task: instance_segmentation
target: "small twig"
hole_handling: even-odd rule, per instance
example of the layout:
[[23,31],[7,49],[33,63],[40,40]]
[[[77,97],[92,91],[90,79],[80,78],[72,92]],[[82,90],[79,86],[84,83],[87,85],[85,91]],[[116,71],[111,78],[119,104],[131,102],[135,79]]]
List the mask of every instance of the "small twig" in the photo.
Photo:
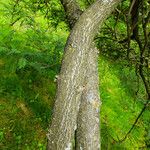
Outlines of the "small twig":
[[145,102],[144,106],[139,114],[134,122],[134,123],[130,129],[124,137],[125,138],[123,138],[117,142],[121,142],[125,141],[125,140],[135,127],[139,119],[142,115],[146,109],[149,103],[149,98],[146,103]]

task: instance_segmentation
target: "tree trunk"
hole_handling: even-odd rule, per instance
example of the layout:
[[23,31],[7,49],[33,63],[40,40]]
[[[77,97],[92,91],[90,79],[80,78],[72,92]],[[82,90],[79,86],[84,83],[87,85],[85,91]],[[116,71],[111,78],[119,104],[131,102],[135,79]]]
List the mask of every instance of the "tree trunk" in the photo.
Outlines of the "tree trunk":
[[[85,81],[86,89],[83,91],[79,114],[78,115],[78,119],[76,132],[77,134],[75,135],[76,149],[96,149],[100,148],[100,119],[99,112],[100,114],[99,107],[100,100],[99,95],[99,87],[98,68],[98,63],[97,59],[98,55],[97,56],[98,51],[94,46],[93,44],[89,53],[88,56]],[[82,13],[82,12],[77,4],[75,0],[72,1],[68,0],[61,0],[63,6],[67,15],[68,23],[70,24],[70,28],[72,28],[79,18]],[[91,102],[91,97],[88,96],[90,95],[94,97],[93,102]]]
[[[75,136],[76,149],[84,148],[82,149],[96,149],[100,148],[100,128],[99,105],[100,101],[99,94],[99,84],[97,60],[98,54],[97,56],[98,51],[94,46],[93,44],[89,53],[88,56],[86,72],[85,82],[86,88],[83,92],[82,95],[82,99],[78,116],[77,129],[76,128],[77,134]],[[70,2],[70,0],[63,0],[61,1],[67,15],[69,25],[70,23],[70,28],[72,28],[82,13],[82,12],[77,4],[74,0]],[[89,95],[93,96],[94,98],[92,103],[90,99]]]
[[98,50],[92,46],[91,45],[91,49],[88,55],[87,66],[87,71],[85,79],[85,88],[83,91],[80,108],[78,116],[77,129],[76,136],[76,149],[79,150],[99,150],[100,148],[100,104],[99,89],[99,85],[98,66],[98,60],[97,62],[98,54]]
[[74,27],[70,35],[66,44],[64,57],[60,74],[58,78],[58,87],[57,91],[53,117],[52,119],[52,123],[49,130],[48,137],[48,143],[47,150],[70,150],[72,147],[72,141],[77,124],[77,116],[79,109],[81,96],[83,91],[86,86],[85,84],[84,78],[86,74],[86,67],[87,63],[86,62],[88,54],[90,51],[90,46],[94,36],[97,31],[99,24],[101,24],[110,13],[113,9],[115,5],[120,1],[118,0],[108,0],[102,1],[98,0],[88,9],[81,16],[79,20]]

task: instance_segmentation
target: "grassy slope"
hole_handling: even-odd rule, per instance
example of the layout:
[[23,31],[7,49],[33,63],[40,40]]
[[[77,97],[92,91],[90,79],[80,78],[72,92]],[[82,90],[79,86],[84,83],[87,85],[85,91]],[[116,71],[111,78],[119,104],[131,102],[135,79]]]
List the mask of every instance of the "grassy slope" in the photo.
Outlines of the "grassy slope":
[[[128,149],[132,150],[137,149],[140,147],[144,147],[145,145],[144,141],[146,133],[145,130],[146,125],[144,124],[143,117],[139,120],[134,129],[129,135],[124,142],[120,143],[115,142],[122,139],[123,139],[128,131],[129,131],[138,115],[143,107],[143,105],[135,94],[136,90],[137,90],[136,77],[134,73],[134,70],[130,68],[124,68],[119,64],[115,62],[108,61],[106,58],[102,57],[101,56],[99,65],[100,79],[100,88],[101,98],[103,103],[101,111],[102,121],[102,143],[104,142],[105,143],[103,148],[105,149],[109,148],[110,149]],[[148,111],[144,112],[145,116],[146,116],[150,115]]]
[[[52,65],[59,62],[54,62],[53,53],[58,49],[57,56],[63,48],[68,33],[65,30],[51,31],[46,34],[43,29],[45,28],[43,19],[41,19],[41,27],[37,26],[40,31],[35,30],[26,30],[16,24],[16,26],[12,27],[7,26],[9,19],[7,18],[1,12],[0,43],[0,67],[0,117],[1,115],[0,124],[0,137],[2,149],[14,150],[19,149],[28,150],[37,149],[44,150],[46,147],[46,133],[52,111],[54,97],[56,88],[54,82],[53,82],[57,69]],[[135,79],[133,72],[113,62],[111,62],[105,58],[101,57],[99,65],[100,79],[100,88],[101,98],[103,103],[101,111],[102,119],[102,145],[103,149],[130,149],[128,150],[136,149],[140,146],[144,146],[145,125],[142,120],[139,121],[136,128],[123,144],[116,143],[111,137],[113,137],[115,140],[122,139],[130,128],[142,107],[141,103],[136,101],[133,93],[136,88]],[[37,70],[42,67],[40,64],[35,62],[45,63],[53,67],[43,70]],[[32,54],[28,55],[31,59],[27,59],[25,53],[27,52]],[[44,54],[46,50],[48,58],[46,58]],[[148,114],[146,111],[145,116],[148,120]],[[35,19],[39,24],[39,19]],[[35,58],[30,56],[37,55]],[[47,61],[52,59],[52,62]],[[129,82],[125,82],[129,79]]]

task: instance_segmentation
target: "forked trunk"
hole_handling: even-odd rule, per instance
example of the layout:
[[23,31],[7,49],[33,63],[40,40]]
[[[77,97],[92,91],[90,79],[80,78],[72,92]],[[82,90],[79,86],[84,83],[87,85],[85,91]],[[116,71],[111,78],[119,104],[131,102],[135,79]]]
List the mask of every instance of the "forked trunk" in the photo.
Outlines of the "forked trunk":
[[86,85],[81,98],[81,103],[78,116],[77,128],[76,135],[76,149],[79,150],[99,150],[100,148],[100,105],[99,86],[98,66],[98,60],[97,62],[98,54],[98,50],[92,45],[91,44],[91,49],[88,55],[87,64],[87,71],[85,79],[85,85]]
[[47,150],[72,150],[72,142],[77,125],[77,117],[80,105],[81,96],[85,88],[86,90],[85,78],[86,74],[87,62],[87,57],[91,49],[90,48],[93,38],[97,31],[99,26],[106,18],[110,14],[114,7],[120,0],[98,0],[88,9],[83,13],[78,21],[75,25],[70,35],[66,44],[64,57],[60,74],[58,78],[58,87],[57,91],[53,117],[52,119],[52,123],[49,130],[48,137],[48,141]]

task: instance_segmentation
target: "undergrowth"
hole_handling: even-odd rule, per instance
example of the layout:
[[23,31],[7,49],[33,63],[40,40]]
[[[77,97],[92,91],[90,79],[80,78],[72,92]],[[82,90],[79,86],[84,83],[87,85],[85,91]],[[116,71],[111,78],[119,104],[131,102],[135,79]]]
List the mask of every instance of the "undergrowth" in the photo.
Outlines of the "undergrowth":
[[[9,16],[5,16],[1,11],[0,36],[0,116],[1,114],[0,123],[0,137],[1,143],[0,145],[1,149],[16,150],[35,150],[33,149],[45,150],[47,140],[46,135],[53,109],[56,88],[55,77],[59,72],[64,47],[68,33],[63,23],[60,23],[57,28],[48,28],[42,16],[35,18],[34,22],[29,22],[22,26],[15,24],[14,26],[10,26],[9,22],[10,20]],[[142,148],[147,144],[150,138],[148,134],[149,124],[149,113],[147,109],[138,121],[135,127],[123,142],[119,142],[119,140],[123,139],[132,126],[135,120],[143,107],[145,95],[144,94],[144,88],[138,86],[134,68],[130,67],[124,67],[125,65],[123,61],[117,62],[111,60],[102,55],[99,60],[100,88],[100,94],[102,103],[101,112],[101,123],[102,149],[115,150],[133,150]],[[2,10],[2,4],[0,8]]]

